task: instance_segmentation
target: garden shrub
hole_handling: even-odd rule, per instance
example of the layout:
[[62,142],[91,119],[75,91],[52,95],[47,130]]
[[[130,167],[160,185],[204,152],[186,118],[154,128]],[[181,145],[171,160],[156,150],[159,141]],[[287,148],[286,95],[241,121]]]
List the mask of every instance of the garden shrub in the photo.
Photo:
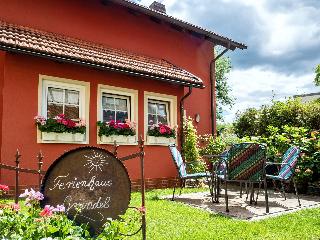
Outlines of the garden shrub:
[[193,173],[197,172],[201,172],[205,170],[205,166],[200,157],[199,151],[199,147],[197,131],[193,124],[193,120],[189,116],[189,118],[185,120],[184,139],[183,149],[183,153],[185,160],[188,164],[187,163],[188,168],[188,172]]
[[268,148],[268,157],[269,161],[273,161],[280,162],[283,154],[289,147],[293,145],[297,146],[301,149],[302,153],[297,165],[297,173],[296,178],[301,183],[305,183],[319,180],[320,174],[320,136],[319,132],[320,126],[320,101],[318,100],[306,103],[302,103],[300,99],[289,99],[283,102],[279,101],[273,101],[271,106],[263,106],[259,109],[247,109],[243,114],[238,114],[234,125],[236,134],[244,141],[253,141],[267,144]]
[[300,99],[289,99],[285,102],[277,101],[272,101],[272,103],[269,107],[268,105],[263,106],[259,109],[249,108],[245,112],[237,114],[236,120],[234,124],[235,132],[239,137],[252,136],[263,136],[268,135],[267,127],[272,126],[276,127],[282,130],[285,125],[297,127],[303,127],[312,130],[316,130],[320,129],[320,101],[315,101],[307,103],[302,103]]
[[262,137],[249,137],[243,138],[247,141],[263,143],[267,144],[267,155],[268,161],[281,162],[284,152],[292,145],[300,147],[302,153],[297,165],[296,172],[296,179],[302,184],[318,180],[320,176],[320,133],[317,131],[311,131],[311,133],[308,129],[301,127],[293,127],[284,125],[281,131],[279,128],[272,126],[267,127],[268,136]]

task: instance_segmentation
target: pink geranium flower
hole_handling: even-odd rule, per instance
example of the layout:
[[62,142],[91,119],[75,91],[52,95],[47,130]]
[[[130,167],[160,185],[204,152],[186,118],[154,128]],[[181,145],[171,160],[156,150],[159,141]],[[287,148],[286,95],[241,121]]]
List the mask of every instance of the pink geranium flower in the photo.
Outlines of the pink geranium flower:
[[9,187],[6,185],[1,185],[0,183],[0,191],[7,192],[9,191]]
[[54,207],[49,206],[51,205],[46,205],[44,208],[39,214],[41,217],[50,217],[53,213]]

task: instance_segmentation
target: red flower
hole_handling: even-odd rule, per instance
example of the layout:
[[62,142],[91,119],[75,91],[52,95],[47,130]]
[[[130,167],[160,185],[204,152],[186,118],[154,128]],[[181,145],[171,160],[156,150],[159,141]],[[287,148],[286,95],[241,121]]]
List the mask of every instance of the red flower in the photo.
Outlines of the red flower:
[[162,125],[161,127],[160,125],[159,131],[161,134],[165,134],[167,132],[166,128]]
[[53,211],[53,208],[51,206],[47,205],[44,207],[44,209],[38,214],[42,217],[48,217],[52,215],[53,213],[52,209]]
[[9,187],[6,185],[1,185],[0,183],[0,191],[8,192],[9,191]]

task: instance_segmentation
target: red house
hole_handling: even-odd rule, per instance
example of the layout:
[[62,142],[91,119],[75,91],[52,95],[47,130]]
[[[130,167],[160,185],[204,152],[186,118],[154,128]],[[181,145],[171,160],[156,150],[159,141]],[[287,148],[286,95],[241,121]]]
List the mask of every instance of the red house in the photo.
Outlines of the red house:
[[[135,136],[120,139],[119,155],[126,155],[137,151],[136,140],[141,134],[146,140],[146,156],[145,169],[148,188],[161,183],[163,187],[169,182],[164,180],[174,178],[177,174],[165,142],[158,138],[146,136],[151,125],[160,122],[173,126],[181,126],[181,118],[185,111],[188,116],[200,116],[200,121],[196,123],[199,134],[215,132],[215,85],[213,48],[217,45],[224,46],[226,50],[245,49],[245,45],[202,28],[177,19],[166,14],[164,5],[154,2],[149,8],[127,0],[70,0],[66,1],[46,0],[0,1],[0,130],[1,163],[13,164],[16,148],[22,152],[22,167],[37,168],[36,155],[41,149],[44,155],[45,170],[63,152],[80,146],[87,145],[110,148],[113,141],[111,136],[98,137],[97,121],[107,122],[128,119],[137,123]],[[39,115],[52,119],[59,114],[63,114],[71,119],[84,119],[86,124],[85,132],[77,134],[62,134],[42,132],[35,125],[34,116]],[[139,169],[138,160],[126,163],[131,179],[135,180],[139,178]],[[0,171],[0,183],[13,185],[12,174],[5,170]],[[22,175],[22,181],[28,185],[36,185],[37,179]]]

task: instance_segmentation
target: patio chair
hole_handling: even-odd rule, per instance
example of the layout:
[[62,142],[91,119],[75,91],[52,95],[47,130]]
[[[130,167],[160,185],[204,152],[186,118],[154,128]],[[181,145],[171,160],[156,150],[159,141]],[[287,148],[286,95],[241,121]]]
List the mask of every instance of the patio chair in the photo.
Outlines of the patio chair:
[[[195,179],[206,178],[207,180],[211,195],[212,195],[212,190],[211,185],[209,182],[209,178],[211,178],[211,174],[208,172],[203,172],[191,174],[187,173],[186,168],[187,170],[187,163],[184,162],[180,153],[176,147],[175,144],[170,144],[169,147],[173,161],[176,167],[178,172],[178,176],[180,180],[180,193],[181,195],[181,191],[185,186],[186,180],[189,179]],[[176,186],[177,184],[175,183],[173,191],[172,200],[173,201],[174,201]]]
[[285,153],[282,158],[282,162],[280,163],[271,162],[267,162],[267,166],[272,165],[277,165],[280,167],[277,175],[266,175],[267,179],[271,179],[274,181],[280,181],[281,185],[281,189],[285,199],[286,201],[286,197],[284,185],[285,182],[290,182],[292,179],[294,185],[295,193],[297,197],[299,208],[301,205],[297,189],[296,183],[294,179],[295,172],[295,168],[298,161],[298,159],[300,155],[300,150],[299,148],[295,146],[291,146]]
[[225,186],[225,192],[226,212],[229,212],[228,199],[228,182],[250,183],[252,190],[250,200],[251,204],[253,197],[253,183],[264,183],[265,192],[266,210],[267,214],[269,211],[268,198],[266,176],[265,172],[266,156],[266,146],[264,145],[253,143],[241,143],[232,145],[226,156],[225,154],[220,164],[225,164],[225,169],[221,175],[221,171],[215,175],[220,181],[217,181],[217,184],[215,192],[217,192],[217,200],[219,200],[219,182],[224,180]]

